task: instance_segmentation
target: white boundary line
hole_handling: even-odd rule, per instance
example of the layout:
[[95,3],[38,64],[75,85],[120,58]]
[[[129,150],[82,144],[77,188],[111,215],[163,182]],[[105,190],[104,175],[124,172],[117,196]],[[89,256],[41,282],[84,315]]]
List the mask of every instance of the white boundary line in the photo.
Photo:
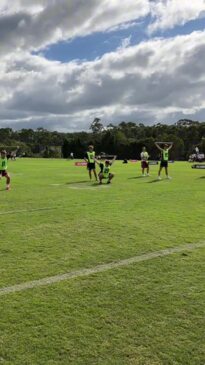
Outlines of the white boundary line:
[[205,247],[205,242],[200,242],[193,244],[188,244],[181,246],[166,249],[145,254],[139,256],[135,256],[131,258],[105,264],[98,265],[92,268],[88,269],[83,269],[76,271],[66,273],[61,275],[57,275],[19,284],[7,287],[0,288],[0,296],[6,295],[12,293],[21,292],[30,289],[57,283],[75,278],[83,277],[98,273],[104,272],[109,270],[118,268],[145,261],[178,253],[188,250],[192,250]]
[[30,209],[14,210],[9,211],[5,212],[0,212],[0,215],[14,214],[17,213],[26,213],[40,211],[49,210],[58,209],[59,207],[60,206],[56,206],[54,207],[46,207],[38,208]]

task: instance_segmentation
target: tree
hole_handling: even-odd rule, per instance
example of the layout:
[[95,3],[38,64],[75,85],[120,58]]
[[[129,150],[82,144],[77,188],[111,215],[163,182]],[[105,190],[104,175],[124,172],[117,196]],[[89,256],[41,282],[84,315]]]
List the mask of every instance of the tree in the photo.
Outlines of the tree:
[[62,148],[62,152],[63,158],[68,158],[70,154],[71,150],[70,152],[70,144],[68,140],[69,139],[65,139],[63,142]]
[[201,144],[200,142],[199,148],[200,152],[205,154],[205,137],[202,137]]
[[60,133],[56,131],[52,132],[41,127],[36,130],[28,129],[23,129],[19,131],[14,131],[10,128],[0,128],[0,144],[2,149],[4,148],[9,151],[14,149],[18,146],[24,146],[20,154],[26,152],[28,156],[36,156],[40,157],[43,153],[47,157],[56,155],[56,151],[52,148],[62,146],[62,154],[66,159],[72,151],[78,158],[82,158],[86,149],[89,144],[94,144],[96,153],[103,151],[109,154],[116,154],[121,158],[138,158],[141,149],[144,145],[154,159],[158,152],[154,144],[155,141],[174,141],[174,146],[170,153],[172,159],[180,160],[188,157],[192,152],[195,146],[198,145],[201,152],[205,152],[205,144],[204,140],[205,132],[205,122],[200,122],[188,120],[182,120],[177,123],[170,125],[160,123],[150,126],[146,126],[141,123],[127,122],[123,121],[118,125],[109,124],[105,129],[99,118],[95,118],[91,125],[92,133],[83,132],[67,133]]
[[103,128],[103,124],[101,122],[100,118],[95,118],[91,124],[89,129],[91,129],[94,134],[96,134],[102,132]]
[[0,131],[0,142],[2,142],[6,144],[8,144],[6,143],[10,140],[8,139],[12,139],[12,136],[13,132],[11,128],[1,128]]

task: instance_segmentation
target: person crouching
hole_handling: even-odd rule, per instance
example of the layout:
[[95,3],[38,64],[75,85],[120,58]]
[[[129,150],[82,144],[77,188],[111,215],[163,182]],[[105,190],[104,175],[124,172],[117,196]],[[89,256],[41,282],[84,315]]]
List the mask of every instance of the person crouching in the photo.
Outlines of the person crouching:
[[110,172],[111,167],[116,159],[117,156],[115,156],[112,161],[108,160],[105,160],[105,163],[100,162],[96,160],[97,164],[100,166],[101,170],[99,174],[98,173],[99,180],[99,184],[102,184],[102,180],[105,179],[107,180],[107,184],[110,184],[112,179],[114,178],[114,174]]

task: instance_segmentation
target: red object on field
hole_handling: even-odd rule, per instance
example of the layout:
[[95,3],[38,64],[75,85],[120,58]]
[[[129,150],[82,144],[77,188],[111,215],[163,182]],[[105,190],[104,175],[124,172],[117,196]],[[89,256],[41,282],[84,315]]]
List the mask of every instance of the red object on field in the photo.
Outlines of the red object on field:
[[134,163],[138,162],[138,160],[131,160],[129,161]]
[[87,163],[85,162],[75,162],[75,166],[87,166]]

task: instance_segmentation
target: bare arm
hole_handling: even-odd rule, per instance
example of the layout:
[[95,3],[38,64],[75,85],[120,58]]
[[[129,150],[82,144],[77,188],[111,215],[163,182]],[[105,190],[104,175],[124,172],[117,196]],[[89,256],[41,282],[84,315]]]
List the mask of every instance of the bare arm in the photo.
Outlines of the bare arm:
[[94,161],[99,165],[103,162],[98,161],[97,158],[94,158]]
[[173,142],[168,149],[169,151],[173,146]]
[[115,161],[117,157],[117,155],[115,156],[114,157],[111,161],[110,164],[112,165]]
[[155,146],[161,151],[164,150],[157,144],[159,143],[155,142]]

